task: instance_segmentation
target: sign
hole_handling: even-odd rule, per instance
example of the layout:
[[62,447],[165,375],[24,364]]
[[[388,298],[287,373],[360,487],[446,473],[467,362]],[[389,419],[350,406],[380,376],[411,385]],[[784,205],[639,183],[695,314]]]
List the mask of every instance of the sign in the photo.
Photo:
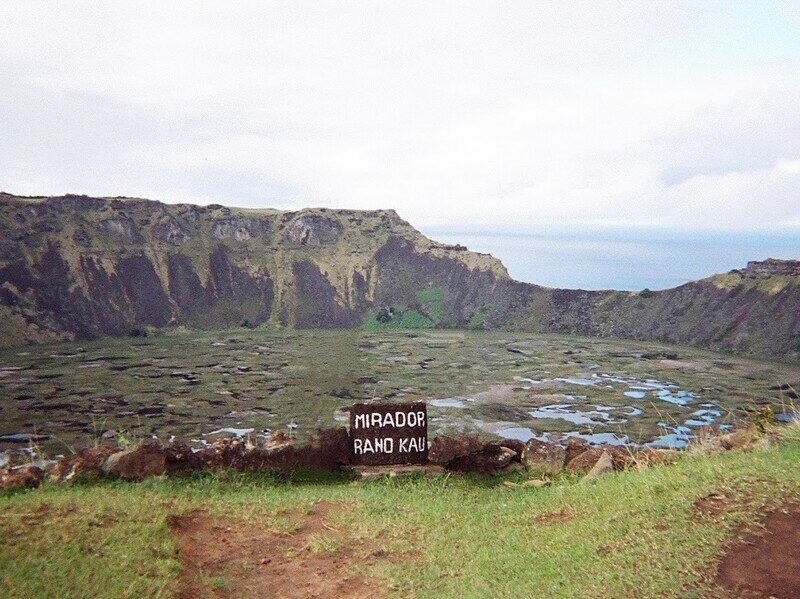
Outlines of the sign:
[[380,404],[356,404],[350,408],[350,418],[351,459],[353,464],[365,465],[420,464],[427,463],[427,405],[423,402],[410,403]]

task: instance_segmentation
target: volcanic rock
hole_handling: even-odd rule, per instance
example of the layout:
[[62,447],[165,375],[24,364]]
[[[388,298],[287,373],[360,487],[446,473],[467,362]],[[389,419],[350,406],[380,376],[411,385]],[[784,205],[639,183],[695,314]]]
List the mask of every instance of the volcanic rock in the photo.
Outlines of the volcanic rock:
[[58,461],[54,466],[51,474],[55,481],[64,481],[69,480],[78,475],[97,475],[101,474],[103,466],[107,459],[112,455],[121,451],[121,448],[115,445],[102,444],[84,449],[73,455],[64,458]]
[[166,459],[165,452],[157,442],[146,442],[133,449],[112,454],[104,463],[102,470],[107,475],[129,481],[141,480],[149,476],[157,476],[163,474],[166,468]]
[[509,465],[512,458],[515,454],[514,450],[502,446],[498,443],[487,443],[482,448],[480,452],[462,456],[450,461],[446,465],[447,469],[460,472],[467,472],[481,474],[491,474]]
[[613,471],[615,470],[611,452],[604,450],[590,471],[586,474],[582,480],[582,482],[586,482]]
[[179,441],[175,441],[164,449],[165,457],[166,471],[170,474],[195,470],[200,469],[204,464],[200,459],[185,442]]
[[566,444],[566,449],[565,464],[567,464],[581,454],[589,449],[588,443],[583,439],[576,437],[568,437]]
[[477,435],[461,435],[457,436],[439,436],[433,439],[428,452],[428,458],[430,462],[438,464],[447,464],[455,459],[465,457],[479,452],[483,449],[483,445]]
[[512,457],[512,462],[520,462],[525,447],[525,443],[517,439],[504,439],[499,442],[501,446],[505,447],[514,451],[516,455]]
[[0,473],[0,488],[4,489],[25,488],[34,488],[40,485],[44,477],[44,471],[37,467],[32,465],[26,465],[15,469],[10,468],[6,469]]
[[560,472],[564,467],[567,455],[566,450],[558,445],[550,443],[543,442],[536,439],[530,439],[525,446],[521,460],[524,465],[529,468],[553,474]]

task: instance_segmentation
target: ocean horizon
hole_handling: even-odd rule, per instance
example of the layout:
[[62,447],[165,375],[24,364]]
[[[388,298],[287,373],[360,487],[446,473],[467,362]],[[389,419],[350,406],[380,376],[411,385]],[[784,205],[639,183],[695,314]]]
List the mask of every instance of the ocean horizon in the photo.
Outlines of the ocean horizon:
[[592,290],[611,289],[638,291],[647,288],[654,290],[671,288],[687,282],[745,267],[748,261],[768,259],[800,259],[800,229],[789,228],[760,232],[740,232],[697,230],[681,231],[640,227],[598,227],[581,230],[553,227],[540,231],[487,229],[430,226],[419,228],[428,237],[443,243],[464,245],[471,251],[489,253],[501,260],[514,279],[549,287]]

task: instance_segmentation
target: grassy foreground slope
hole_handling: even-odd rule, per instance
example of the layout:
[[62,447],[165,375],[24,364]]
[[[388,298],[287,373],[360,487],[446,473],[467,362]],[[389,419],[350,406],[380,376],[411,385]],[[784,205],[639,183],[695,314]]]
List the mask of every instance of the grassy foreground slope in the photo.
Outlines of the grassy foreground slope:
[[[544,488],[507,485],[508,479],[440,478],[358,482],[297,477],[282,481],[265,475],[220,474],[181,479],[152,479],[136,484],[93,481],[69,485],[48,484],[39,489],[0,497],[0,594],[5,597],[58,596],[82,597],[171,596],[186,588],[186,553],[177,552],[181,542],[175,523],[181,515],[190,514],[215,522],[206,544],[240,530],[252,532],[252,540],[228,547],[231,559],[220,558],[193,572],[193,594],[247,596],[247,582],[275,575],[269,564],[275,560],[295,567],[298,586],[304,583],[304,560],[326,576],[354,577],[378,596],[460,597],[549,596],[580,597],[729,596],[713,585],[716,561],[743,524],[756,522],[765,510],[800,497],[800,429],[789,427],[767,448],[707,455],[690,452],[675,465],[612,474],[586,484],[565,476]],[[697,509],[709,500],[715,509]]]

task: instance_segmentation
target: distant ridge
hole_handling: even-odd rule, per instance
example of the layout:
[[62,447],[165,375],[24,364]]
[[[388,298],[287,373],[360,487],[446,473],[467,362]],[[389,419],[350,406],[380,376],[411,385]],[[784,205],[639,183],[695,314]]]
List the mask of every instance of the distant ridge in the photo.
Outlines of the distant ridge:
[[512,280],[499,260],[458,245],[439,244],[425,237],[391,210],[356,211],[315,208],[292,211],[170,204],[136,198],[95,198],[84,196],[22,197],[0,192],[0,346],[114,335],[142,334],[150,327],[188,326],[202,328],[263,325],[309,328],[365,327],[374,329],[412,327],[503,329],[653,340],[794,360],[800,356],[800,261],[770,259],[664,291],[592,291],[553,289]]

